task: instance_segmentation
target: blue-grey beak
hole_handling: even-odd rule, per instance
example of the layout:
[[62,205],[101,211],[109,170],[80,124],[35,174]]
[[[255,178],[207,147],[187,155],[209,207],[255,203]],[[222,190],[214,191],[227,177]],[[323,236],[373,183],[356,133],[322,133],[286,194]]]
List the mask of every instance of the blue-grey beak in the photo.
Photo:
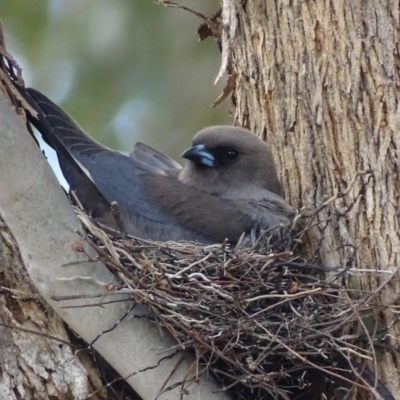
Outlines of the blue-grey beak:
[[185,158],[191,161],[197,165],[210,167],[211,168],[215,166],[215,158],[206,148],[203,144],[199,144],[199,145],[194,146],[185,151],[180,157]]

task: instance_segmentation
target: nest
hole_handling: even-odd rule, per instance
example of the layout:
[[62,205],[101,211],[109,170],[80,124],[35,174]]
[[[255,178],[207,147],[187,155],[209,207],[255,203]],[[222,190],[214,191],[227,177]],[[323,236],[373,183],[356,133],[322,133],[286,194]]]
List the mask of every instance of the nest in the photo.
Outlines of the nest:
[[[313,213],[303,213],[296,220],[303,219],[303,230],[280,237],[280,240],[272,241],[268,234],[263,234],[251,248],[231,247],[229,244],[201,246],[192,243],[159,243],[134,238],[116,239],[98,228],[85,213],[78,211],[87,233],[87,240],[95,247],[102,260],[122,283],[118,290],[124,289],[131,292],[134,299],[150,309],[160,326],[168,330],[182,349],[194,350],[199,373],[208,368],[218,378],[224,390],[229,390],[236,399],[318,399],[331,385],[342,386],[348,391],[355,385],[371,392],[376,378],[365,365],[365,360],[374,361],[373,343],[362,319],[374,312],[377,293],[355,294],[346,289],[346,278],[357,271],[350,268],[326,268],[302,258],[299,244],[304,235],[314,225],[328,227],[318,222],[320,211],[330,209],[332,221],[335,214],[332,204],[340,196],[329,200]],[[386,390],[380,382],[378,392]]]

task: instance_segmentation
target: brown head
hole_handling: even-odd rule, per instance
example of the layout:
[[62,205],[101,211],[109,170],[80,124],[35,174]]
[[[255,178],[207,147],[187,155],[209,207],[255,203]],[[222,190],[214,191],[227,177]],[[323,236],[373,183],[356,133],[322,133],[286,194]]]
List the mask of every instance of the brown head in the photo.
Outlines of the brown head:
[[229,126],[214,126],[203,129],[196,134],[193,140],[193,146],[182,154],[188,161],[179,175],[179,180],[190,186],[195,186],[199,189],[210,193],[223,195],[233,191],[263,189],[281,195],[281,185],[278,179],[271,151],[265,142],[246,129]]

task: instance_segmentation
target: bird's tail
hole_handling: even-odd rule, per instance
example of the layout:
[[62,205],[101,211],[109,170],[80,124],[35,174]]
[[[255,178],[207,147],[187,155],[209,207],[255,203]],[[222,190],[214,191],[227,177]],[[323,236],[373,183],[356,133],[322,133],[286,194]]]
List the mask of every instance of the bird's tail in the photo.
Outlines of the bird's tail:
[[85,170],[73,155],[80,152],[88,150],[102,151],[105,148],[89,137],[75,122],[71,117],[40,92],[34,89],[26,89],[16,85],[17,89],[32,108],[37,112],[37,116],[27,114],[28,120],[40,133],[46,143],[56,151],[61,169],[70,187],[76,194],[84,209],[96,219],[103,224],[113,228],[117,225],[111,211],[109,202],[104,197]]
[[73,155],[75,150],[81,152],[83,148],[87,151],[101,151],[104,147],[87,135],[71,117],[42,93],[32,88],[26,88],[21,93],[29,103],[38,113],[38,118],[30,118],[30,122],[35,126],[42,135],[45,141],[56,150],[58,154],[64,153],[65,149],[69,153]]

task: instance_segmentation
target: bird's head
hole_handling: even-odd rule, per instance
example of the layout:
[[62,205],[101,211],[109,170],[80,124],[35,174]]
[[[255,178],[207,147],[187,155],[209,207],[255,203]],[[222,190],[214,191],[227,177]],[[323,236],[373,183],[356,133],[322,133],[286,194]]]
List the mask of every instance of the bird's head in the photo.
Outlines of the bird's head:
[[252,187],[266,189],[281,196],[281,185],[278,179],[271,151],[265,142],[246,129],[228,126],[214,126],[203,129],[196,134],[193,140],[192,146],[181,155],[188,161],[178,177],[185,184],[196,187],[201,190],[215,194],[222,194]]

